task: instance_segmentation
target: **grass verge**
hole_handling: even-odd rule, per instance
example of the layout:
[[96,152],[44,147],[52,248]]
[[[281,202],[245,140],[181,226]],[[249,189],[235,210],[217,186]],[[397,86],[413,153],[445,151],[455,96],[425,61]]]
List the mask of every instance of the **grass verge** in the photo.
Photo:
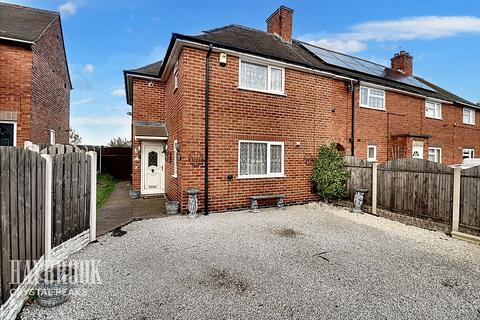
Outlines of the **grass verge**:
[[111,176],[107,174],[101,174],[97,175],[97,194],[96,205],[97,209],[101,208],[105,203],[114,189],[116,183],[115,179]]

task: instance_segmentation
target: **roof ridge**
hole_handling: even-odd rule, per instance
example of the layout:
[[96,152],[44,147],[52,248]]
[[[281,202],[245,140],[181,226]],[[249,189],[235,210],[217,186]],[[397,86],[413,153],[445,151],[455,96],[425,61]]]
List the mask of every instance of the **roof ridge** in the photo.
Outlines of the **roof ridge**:
[[26,6],[22,5],[7,3],[0,2],[0,5],[4,6],[15,7],[22,9],[24,9],[34,11],[48,13],[60,16],[60,13],[57,11],[43,9]]
[[[216,28],[210,30],[202,31],[205,33],[211,33],[220,31],[225,30],[229,28],[235,27],[244,29],[252,31],[261,33],[272,37],[279,38],[278,36],[272,33],[262,30],[249,27],[238,24],[231,24]],[[284,42],[287,44],[290,44],[286,42]]]

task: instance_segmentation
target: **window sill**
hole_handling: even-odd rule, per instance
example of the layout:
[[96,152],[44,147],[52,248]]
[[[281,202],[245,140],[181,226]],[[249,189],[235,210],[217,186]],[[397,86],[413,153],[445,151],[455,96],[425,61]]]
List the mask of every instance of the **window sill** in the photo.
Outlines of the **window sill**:
[[243,87],[236,87],[241,90],[242,90],[255,92],[268,94],[272,95],[281,96],[286,96],[286,94],[284,93],[271,91],[263,90],[252,89]]
[[473,123],[467,123],[463,122],[463,124],[471,126],[475,126],[477,124]]
[[439,120],[443,120],[443,118],[439,117],[441,118],[433,117],[425,116],[426,119]]
[[238,180],[258,179],[263,179],[280,178],[284,178],[287,176],[283,174],[281,175],[264,175],[258,176],[260,175],[254,176],[238,176],[237,179]]
[[381,109],[368,106],[367,106],[360,104],[360,108],[368,109],[377,111],[381,111],[385,112],[386,110],[386,108]]

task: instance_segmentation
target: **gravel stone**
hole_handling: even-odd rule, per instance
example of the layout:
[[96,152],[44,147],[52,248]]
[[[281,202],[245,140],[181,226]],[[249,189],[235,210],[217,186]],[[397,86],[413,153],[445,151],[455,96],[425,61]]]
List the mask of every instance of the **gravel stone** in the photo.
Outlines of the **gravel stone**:
[[369,215],[355,215],[343,208],[317,203],[288,207],[281,210],[263,209],[258,213],[243,211],[213,214],[192,220],[179,216],[134,222],[124,227],[126,234],[121,237],[104,236],[75,255],[72,259],[100,259],[101,285],[77,285],[75,294],[70,301],[60,306],[47,309],[35,304],[24,308],[20,319],[335,319],[480,319],[480,246],[453,239],[444,234],[410,226]]

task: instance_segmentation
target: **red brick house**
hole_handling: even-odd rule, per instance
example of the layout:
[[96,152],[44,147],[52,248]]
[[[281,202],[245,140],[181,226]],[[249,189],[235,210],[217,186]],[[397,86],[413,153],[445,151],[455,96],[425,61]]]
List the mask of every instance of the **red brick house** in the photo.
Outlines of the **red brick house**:
[[68,68],[59,13],[8,4],[0,3],[0,145],[10,145],[23,146],[25,141],[31,141],[35,143],[68,143],[69,129],[70,97],[71,83]]
[[200,189],[200,209],[219,211],[249,206],[249,196],[265,194],[284,194],[286,203],[301,203],[314,200],[310,180],[313,160],[320,145],[334,140],[345,153],[379,162],[401,157],[417,157],[450,164],[460,163],[464,157],[474,157],[480,150],[479,107],[413,74],[413,57],[403,51],[393,56],[391,68],[314,46],[292,39],[292,10],[282,6],[267,19],[267,32],[231,25],[194,35],[173,34],[164,60],[124,73],[128,102],[132,107],[133,173],[131,186],[143,194],[165,194],[168,198],[180,201],[184,212],[187,204],[186,189],[192,187]]

